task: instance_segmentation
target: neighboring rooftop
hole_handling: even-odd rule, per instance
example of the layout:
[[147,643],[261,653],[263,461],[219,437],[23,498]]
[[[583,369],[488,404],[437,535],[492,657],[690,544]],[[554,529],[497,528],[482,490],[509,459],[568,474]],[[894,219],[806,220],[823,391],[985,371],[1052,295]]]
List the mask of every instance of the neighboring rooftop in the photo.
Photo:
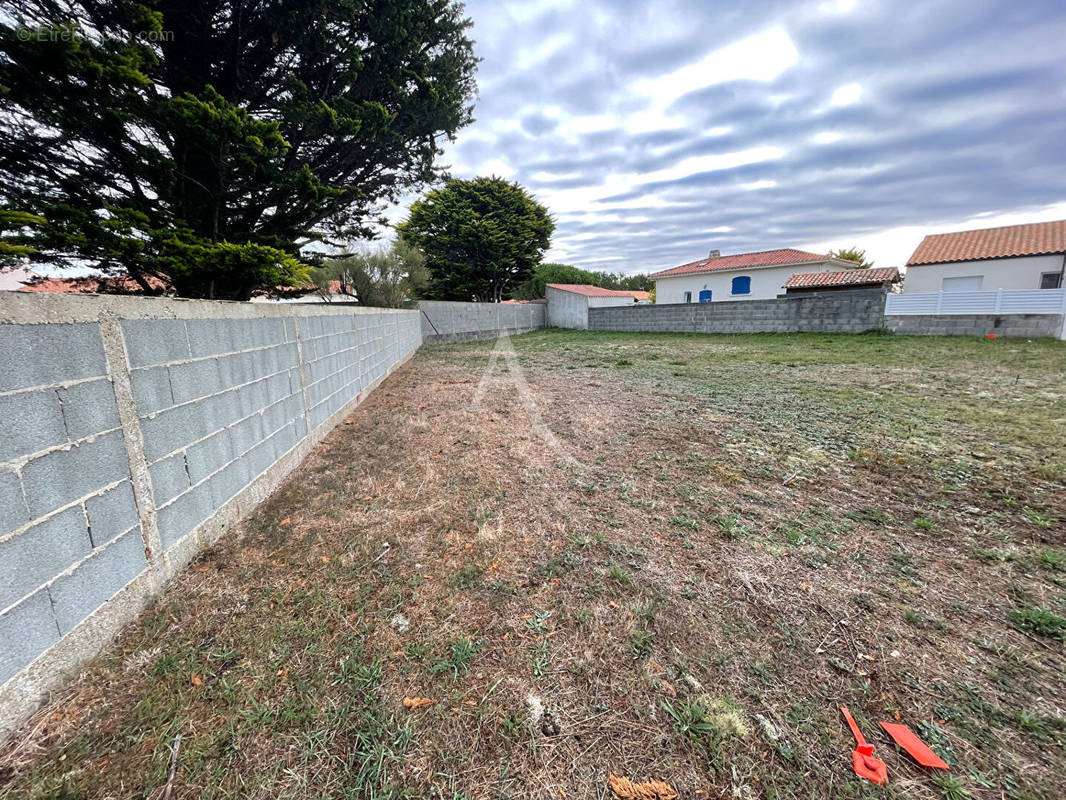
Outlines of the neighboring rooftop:
[[901,276],[899,270],[893,266],[888,268],[850,269],[841,271],[794,274],[783,284],[782,288],[803,288],[875,285],[898,281]]
[[570,284],[560,284],[548,283],[547,287],[582,295],[589,297],[632,297],[634,300],[639,299],[636,295],[643,295],[643,299],[649,299],[649,293],[643,292],[612,290],[602,288],[590,285]]
[[929,235],[924,238],[907,263],[908,266],[997,258],[1062,253],[1066,253],[1066,220],[1034,223],[951,233]]
[[825,262],[829,261],[846,268],[850,262],[825,255],[812,253],[791,248],[784,248],[775,250],[711,257],[655,273],[649,276],[654,279],[709,272],[772,266],[783,266]]
[[[96,276],[53,278],[40,278],[24,283],[18,291],[43,293],[106,294],[144,294],[143,289],[135,280],[125,275],[117,276]],[[170,289],[169,284],[155,277],[149,277],[147,281],[153,290],[162,292]]]

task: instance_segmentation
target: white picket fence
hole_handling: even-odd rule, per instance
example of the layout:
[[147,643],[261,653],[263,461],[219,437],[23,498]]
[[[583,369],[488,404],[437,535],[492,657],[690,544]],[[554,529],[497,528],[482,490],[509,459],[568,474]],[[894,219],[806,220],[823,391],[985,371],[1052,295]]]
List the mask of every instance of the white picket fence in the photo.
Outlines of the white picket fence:
[[905,294],[888,294],[886,299],[885,314],[891,315],[1017,314],[1066,314],[1066,289],[1047,289],[1043,290],[1000,290],[984,292],[948,292]]

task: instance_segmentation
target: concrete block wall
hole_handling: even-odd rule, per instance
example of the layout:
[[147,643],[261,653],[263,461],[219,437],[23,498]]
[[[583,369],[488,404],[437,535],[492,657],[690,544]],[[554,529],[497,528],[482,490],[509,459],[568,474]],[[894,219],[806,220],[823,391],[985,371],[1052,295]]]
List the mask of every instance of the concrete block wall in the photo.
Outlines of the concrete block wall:
[[938,315],[917,314],[913,315],[885,315],[886,328],[895,334],[914,335],[949,335],[982,336],[994,334],[998,337],[1038,338],[1043,337],[1066,338],[1064,331],[1064,316],[1055,314],[996,314]]
[[0,344],[0,541],[0,684],[70,632],[94,610],[144,569],[146,562],[116,399],[110,381],[98,324],[31,325],[4,325]]
[[515,304],[506,303],[479,303],[444,301],[419,301],[417,305],[421,318],[423,342],[465,341],[498,337],[501,333],[518,334],[547,327],[547,305],[543,303]]
[[593,330],[723,333],[794,332],[847,332],[856,333],[884,327],[884,291],[830,292],[781,297],[777,299],[695,304],[638,305],[618,307],[588,308],[589,328]]
[[54,295],[4,292],[0,294],[0,500],[0,739],[30,713],[50,690],[102,647],[177,571],[269,493],[326,433],[422,344],[418,311],[179,301],[157,298]]

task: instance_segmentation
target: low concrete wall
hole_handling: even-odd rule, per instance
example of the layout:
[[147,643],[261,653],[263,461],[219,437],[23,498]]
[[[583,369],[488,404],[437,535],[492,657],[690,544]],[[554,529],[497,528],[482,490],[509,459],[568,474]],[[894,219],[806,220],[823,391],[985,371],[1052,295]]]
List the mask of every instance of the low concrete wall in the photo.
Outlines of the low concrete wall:
[[0,292],[0,581],[0,740],[12,730],[64,679],[95,653],[197,553],[267,496],[329,430],[421,345],[421,331],[417,311],[181,301],[153,298],[30,294]]
[[884,327],[884,291],[869,291],[831,292],[781,297],[776,299],[695,304],[640,305],[589,309],[589,329],[594,330],[723,333],[796,332],[847,332],[856,333]]
[[932,315],[914,314],[910,315],[885,315],[886,328],[893,333],[915,335],[949,335],[982,336],[994,334],[998,337],[1020,337],[1025,338],[1062,337],[1064,329],[1064,315],[1046,314],[1006,314]]
[[457,302],[449,301],[418,301],[417,306],[421,316],[422,341],[434,342],[464,341],[495,338],[503,333],[518,334],[547,327],[547,305],[542,303],[517,304]]

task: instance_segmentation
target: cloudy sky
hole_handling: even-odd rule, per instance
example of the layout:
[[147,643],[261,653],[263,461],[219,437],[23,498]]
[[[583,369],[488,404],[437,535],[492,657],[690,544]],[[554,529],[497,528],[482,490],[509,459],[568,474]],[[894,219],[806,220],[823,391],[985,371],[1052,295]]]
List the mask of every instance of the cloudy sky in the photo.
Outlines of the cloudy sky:
[[713,247],[727,253],[793,246],[817,250],[859,244],[882,266],[903,264],[925,233],[1066,217],[1066,5],[1060,0],[936,0],[770,2],[715,0],[524,0],[467,2],[480,64],[476,123],[463,130],[444,158],[456,177],[495,174],[519,181],[547,205],[557,223],[550,259],[595,269],[629,272],[657,270],[701,258]]

